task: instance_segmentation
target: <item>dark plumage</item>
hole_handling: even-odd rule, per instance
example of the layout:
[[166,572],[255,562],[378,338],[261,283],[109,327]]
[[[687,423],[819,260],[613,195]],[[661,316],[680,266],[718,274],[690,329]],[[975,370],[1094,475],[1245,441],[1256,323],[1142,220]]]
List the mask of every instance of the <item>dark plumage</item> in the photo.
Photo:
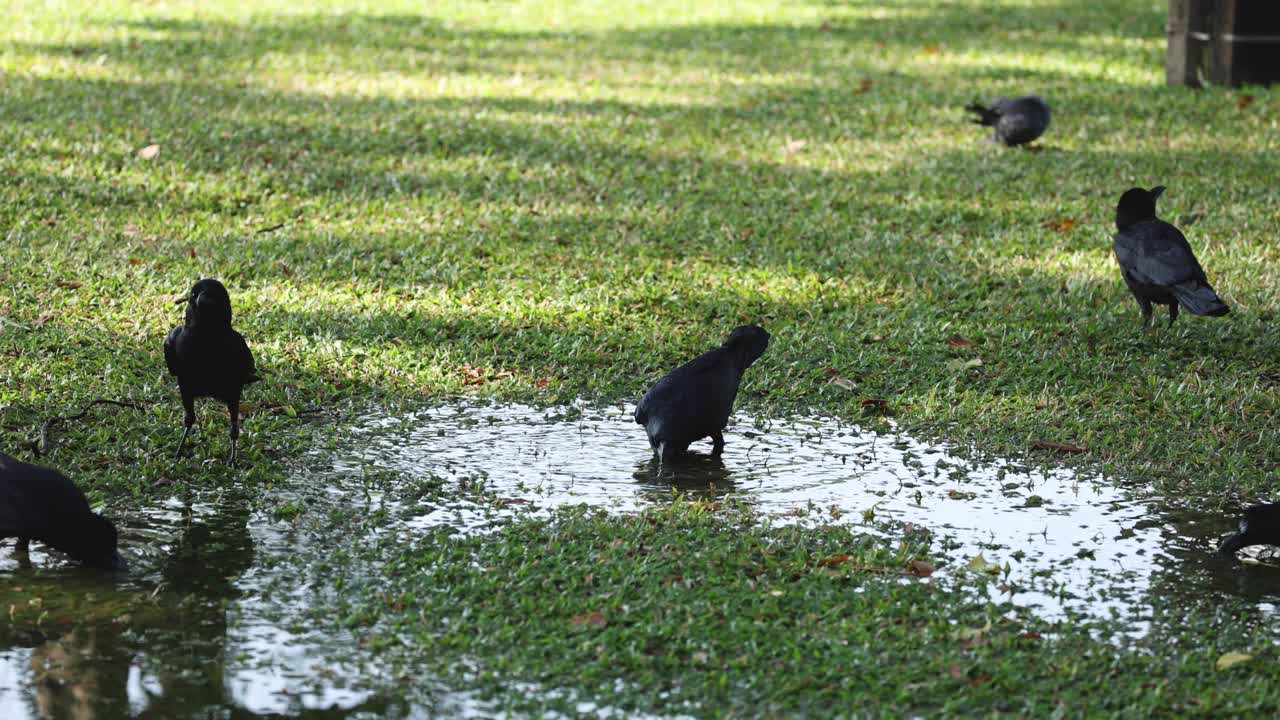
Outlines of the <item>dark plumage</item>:
[[977,101],[966,106],[966,110],[975,113],[974,123],[994,128],[991,140],[1009,146],[1016,146],[1029,143],[1040,137],[1050,125],[1050,109],[1043,99],[1034,94],[1013,99],[997,98],[988,105],[984,105]]
[[1166,188],[1157,186],[1149,190],[1134,187],[1123,194],[1117,206],[1116,221],[1117,228],[1113,248],[1124,279],[1141,309],[1144,325],[1151,321],[1153,304],[1169,305],[1169,327],[1177,320],[1180,304],[1195,315],[1224,316],[1229,310],[1212,288],[1186,239],[1176,227],[1156,218],[1156,200]]
[[92,512],[84,495],[68,478],[54,470],[25,463],[0,453],[0,538],[17,537],[19,553],[25,553],[32,539],[63,552],[83,564],[106,569],[127,570],[127,565],[118,552],[118,540],[116,528],[109,520]]
[[1280,545],[1280,504],[1263,504],[1248,508],[1238,522],[1238,532],[1227,538],[1218,549],[1220,553],[1229,555],[1244,547],[1256,545]]
[[239,431],[239,406],[242,388],[260,379],[255,372],[254,359],[244,338],[231,327],[232,311],[228,293],[221,283],[213,279],[202,279],[193,286],[188,297],[178,302],[186,304],[185,324],[174,328],[169,334],[164,345],[165,357],[169,372],[177,377],[185,413],[184,421],[185,427],[177,452],[179,456],[195,420],[194,401],[196,397],[211,397],[225,404],[230,414],[231,430],[231,451],[227,463],[235,466]]
[[715,455],[721,453],[724,447],[723,430],[727,424],[743,373],[765,352],[769,342],[769,334],[756,324],[735,328],[722,345],[677,368],[659,380],[640,400],[635,413],[636,422],[645,427],[652,448],[661,461],[670,461],[682,455],[691,443],[706,437],[712,438]]

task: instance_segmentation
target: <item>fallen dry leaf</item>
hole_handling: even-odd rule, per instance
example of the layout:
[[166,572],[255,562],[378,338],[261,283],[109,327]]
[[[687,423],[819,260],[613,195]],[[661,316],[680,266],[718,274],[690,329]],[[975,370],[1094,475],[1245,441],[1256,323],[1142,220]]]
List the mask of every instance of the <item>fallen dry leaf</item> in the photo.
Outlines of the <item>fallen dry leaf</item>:
[[907,574],[918,577],[929,577],[935,572],[935,566],[927,561],[919,560],[910,560],[907,564]]
[[151,159],[157,156],[160,151],[160,146],[157,144],[150,144],[137,151],[137,156],[142,159]]
[[193,258],[197,258],[197,253],[195,249],[196,248],[190,248],[189,247],[188,252],[189,257]]
[[819,29],[823,31],[830,31],[834,25],[829,21],[824,21],[819,25]]
[[945,340],[946,344],[953,347],[966,347],[971,346],[975,343],[958,335],[953,335]]
[[970,679],[967,683],[972,687],[977,687],[991,680],[993,676],[989,673],[981,673]]
[[936,45],[931,45],[925,47],[923,51],[926,55],[938,55],[940,52],[940,47]]
[[818,561],[820,565],[829,567],[841,564],[850,560],[850,556],[847,554],[839,554]]
[[963,360],[958,358],[954,358],[946,362],[947,368],[954,371],[961,371],[981,366],[983,364],[981,358],[974,358],[967,360]]
[[683,575],[670,575],[659,582],[662,587],[668,587],[674,583],[678,582],[683,580]]
[[78,281],[63,280],[59,280],[55,283],[59,288],[70,289],[76,289],[81,287],[82,283]]
[[281,261],[277,261],[276,266],[284,276],[288,277],[292,277],[294,273],[285,263]]
[[534,385],[539,388],[543,388],[547,387],[550,381],[548,378],[541,378],[534,381]]
[[1065,218],[1057,218],[1042,223],[1042,227],[1056,231],[1060,233],[1065,233],[1073,229],[1076,224],[1075,219]]
[[607,619],[603,613],[598,611],[592,611],[592,612],[576,615],[570,618],[570,626],[576,628],[583,628],[585,627],[598,628],[604,627],[607,623]]
[[1020,637],[1024,639],[1033,639],[1037,640],[1042,638],[1041,634],[1037,632],[1023,632]]
[[876,398],[869,398],[861,401],[861,406],[864,412],[871,412],[888,413],[888,404],[887,400]]
[[965,675],[960,665],[956,664],[952,664],[948,666],[948,673],[951,678],[956,679],[960,679]]
[[830,382],[833,384],[850,391],[854,391],[857,387],[855,383],[847,378],[838,376],[832,378]]
[[35,327],[42,327],[52,320],[55,317],[53,313],[49,311],[43,311],[38,317],[34,323]]
[[807,141],[803,140],[789,140],[784,146],[784,152],[788,155],[794,154],[805,147],[807,145]]
[[1237,108],[1242,110],[1250,106],[1254,102],[1254,97],[1249,94],[1241,94],[1237,99],[1236,104]]
[[1217,660],[1215,664],[1216,669],[1220,671],[1228,669],[1236,665],[1247,662],[1252,659],[1253,655],[1233,652],[1229,652],[1221,655]]
[[865,78],[860,81],[857,91],[856,89],[856,94],[865,94],[871,89],[873,85],[873,81],[869,78]]
[[1051,450],[1060,452],[1076,454],[1088,452],[1088,446],[1081,444],[1062,443],[1056,442],[1039,440],[1032,443],[1032,447],[1036,449]]
[[827,377],[835,377],[841,375],[840,371],[832,367],[828,367],[823,369],[823,374]]

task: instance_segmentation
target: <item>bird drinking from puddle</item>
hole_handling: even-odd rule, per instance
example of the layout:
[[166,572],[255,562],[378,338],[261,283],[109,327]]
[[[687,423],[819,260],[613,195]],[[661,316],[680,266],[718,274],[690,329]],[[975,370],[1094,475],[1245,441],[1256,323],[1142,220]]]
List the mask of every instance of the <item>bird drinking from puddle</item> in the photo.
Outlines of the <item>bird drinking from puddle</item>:
[[0,453],[0,538],[16,537],[19,556],[25,556],[32,539],[67,554],[75,560],[89,566],[120,571],[127,570],[127,564],[119,554],[117,530],[111,521],[92,511],[82,491],[68,478],[55,470],[26,463]]
[[1225,555],[1232,555],[1242,548],[1257,545],[1267,545],[1280,546],[1280,503],[1275,504],[1261,504],[1248,508],[1238,522],[1237,532],[1227,538],[1221,545],[1218,552]]
[[767,349],[771,336],[759,325],[746,325],[735,328],[721,346],[705,353],[677,368],[659,380],[643,397],[637,405],[634,418],[637,423],[644,426],[654,453],[663,463],[675,460],[686,452],[691,443],[709,436],[713,443],[713,453],[718,456],[724,449],[723,431],[727,424],[743,374]]

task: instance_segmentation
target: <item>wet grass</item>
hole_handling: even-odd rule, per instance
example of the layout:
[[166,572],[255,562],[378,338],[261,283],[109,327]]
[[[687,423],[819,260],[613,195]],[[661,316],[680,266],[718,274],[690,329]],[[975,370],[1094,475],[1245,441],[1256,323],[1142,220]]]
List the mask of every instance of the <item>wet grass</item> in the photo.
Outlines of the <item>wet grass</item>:
[[[1105,623],[1064,621],[1050,624],[1001,600],[1000,577],[953,566],[933,555],[926,533],[896,527],[882,540],[816,521],[774,528],[744,507],[679,502],[622,518],[587,508],[568,509],[552,520],[513,524],[491,537],[457,537],[444,530],[422,538],[388,564],[387,583],[366,594],[367,603],[348,609],[348,620],[358,625],[373,622],[369,641],[390,658],[469,684],[509,709],[536,716],[551,710],[573,715],[581,699],[625,711],[717,717],[843,716],[864,717],[1011,715],[1017,717],[1274,713],[1279,706],[1271,632],[1236,616],[1179,603],[1161,612],[1187,621],[1168,636],[1162,630],[1136,643],[1098,641],[1113,630]],[[1223,671],[1214,668],[1221,652],[1256,645],[1260,652],[1246,665]],[[927,580],[911,575],[933,567],[939,571]]]
[[[1280,464],[1274,223],[1275,90],[1169,90],[1162,85],[1164,2],[1068,1],[746,2],[628,6],[531,2],[354,3],[226,2],[0,6],[0,266],[0,449],[29,458],[42,421],[101,397],[138,402],[143,411],[97,408],[88,419],[54,426],[44,460],[71,473],[96,501],[148,497],[183,483],[271,482],[315,436],[308,420],[374,404],[394,408],[463,394],[539,403],[636,398],[655,377],[746,320],[766,324],[776,342],[750,373],[740,401],[762,416],[812,410],[852,418],[879,399],[903,428],[1008,455],[1041,440],[1088,445],[1082,457],[1147,487],[1216,508],[1266,493]],[[895,569],[902,555],[835,527],[774,534],[705,512],[604,520],[588,514],[515,526],[492,539],[422,540],[399,564],[397,584],[426,615],[402,628],[456,667],[465,631],[477,642],[481,678],[511,675],[602,694],[630,707],[673,706],[701,691],[724,711],[854,709],[853,699],[877,698],[865,712],[1043,710],[1274,711],[1272,671],[1212,671],[1216,650],[1252,647],[1248,633],[1207,612],[1143,651],[1122,652],[1077,627],[1034,642],[1025,619],[999,623],[974,648],[945,642],[944,624],[983,628],[996,611],[973,598],[870,573],[837,579],[806,564],[837,547]],[[202,275],[222,277],[267,379],[247,392],[242,471],[221,468],[228,444],[223,411],[205,404],[191,457],[172,462],[182,414],[160,353],[164,334],[180,317],[172,302]],[[1167,185],[1162,214],[1180,221],[1233,315],[1144,332],[1110,255],[1111,216],[1118,193],[1132,185]],[[983,144],[958,108],[973,98],[1035,90],[1057,111],[1042,152],[1009,152]],[[628,547],[686,547],[688,586],[664,587],[648,554],[609,556],[615,538]],[[774,583],[784,595],[759,595],[733,561],[781,546]],[[605,627],[565,628],[563,614],[614,611]],[[516,620],[550,602],[558,615],[544,627]],[[541,561],[523,553],[536,540],[558,552]],[[640,677],[640,691],[617,690],[610,677]],[[757,646],[768,663],[738,662]],[[855,385],[830,384],[829,367]]]

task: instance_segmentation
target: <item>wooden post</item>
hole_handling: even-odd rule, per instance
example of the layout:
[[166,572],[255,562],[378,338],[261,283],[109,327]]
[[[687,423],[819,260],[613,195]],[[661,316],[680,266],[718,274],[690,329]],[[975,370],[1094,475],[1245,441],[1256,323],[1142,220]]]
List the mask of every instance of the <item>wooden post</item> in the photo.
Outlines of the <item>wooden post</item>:
[[1203,0],[1169,0],[1169,10],[1167,26],[1168,39],[1166,61],[1166,80],[1168,85],[1175,86],[1182,85],[1196,87],[1200,85],[1199,72],[1204,52],[1204,42],[1193,35],[1203,33]]
[[1237,84],[1238,78],[1236,59],[1237,55],[1236,34],[1240,29],[1237,22],[1238,14],[1237,0],[1217,0],[1212,20],[1211,63],[1211,79],[1213,83],[1228,86]]

